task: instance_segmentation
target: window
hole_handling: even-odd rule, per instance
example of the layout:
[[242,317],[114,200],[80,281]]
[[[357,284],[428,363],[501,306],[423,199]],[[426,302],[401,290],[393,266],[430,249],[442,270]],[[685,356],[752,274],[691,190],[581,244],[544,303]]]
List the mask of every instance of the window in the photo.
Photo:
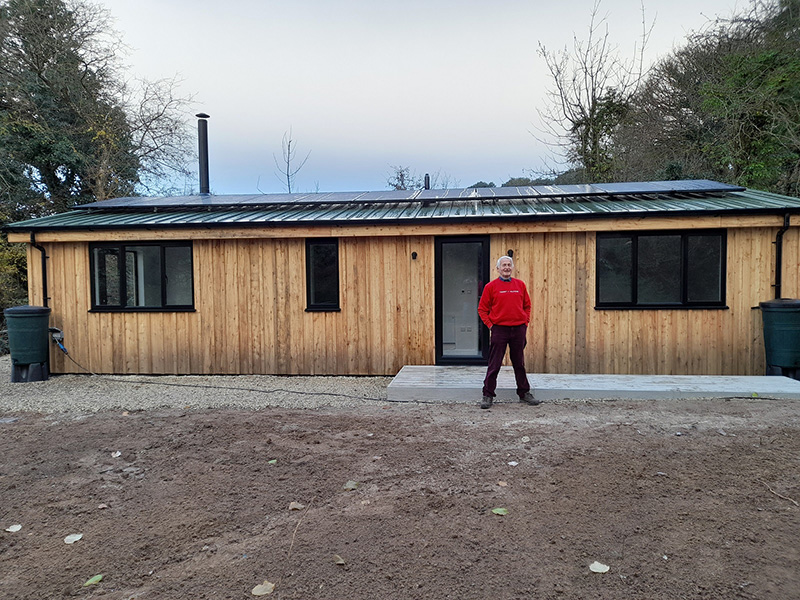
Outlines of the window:
[[339,276],[338,253],[338,238],[326,238],[322,239],[306,239],[306,271],[307,311],[336,311],[340,310],[339,301]]
[[90,258],[92,278],[92,310],[161,310],[193,310],[193,275],[191,242],[177,242],[173,243],[90,244]]
[[601,308],[719,308],[725,306],[726,236],[724,231],[609,233],[598,233],[596,249],[596,274],[597,278],[596,307]]

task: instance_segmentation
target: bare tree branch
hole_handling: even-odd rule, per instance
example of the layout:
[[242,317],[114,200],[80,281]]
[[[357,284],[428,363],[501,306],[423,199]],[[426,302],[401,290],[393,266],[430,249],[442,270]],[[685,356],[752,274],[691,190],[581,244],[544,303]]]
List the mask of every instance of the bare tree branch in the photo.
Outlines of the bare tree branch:
[[587,180],[602,181],[611,175],[610,135],[623,116],[644,75],[643,56],[653,25],[648,27],[642,5],[642,33],[633,51],[633,57],[627,60],[620,58],[617,47],[611,45],[607,17],[599,15],[600,0],[592,8],[586,41],[573,35],[572,49],[565,48],[559,51],[550,51],[540,43],[538,52],[548,68],[553,86],[547,93],[547,106],[538,111],[543,137],[536,137],[563,157],[567,164],[582,169]]
[[295,159],[297,150],[295,142],[292,137],[292,130],[290,126],[289,131],[284,133],[281,144],[282,150],[282,161],[280,164],[274,153],[273,156],[278,172],[275,174],[285,187],[288,194],[293,192],[296,175],[303,167],[306,163],[310,155],[311,151],[308,152],[303,160],[297,165]]

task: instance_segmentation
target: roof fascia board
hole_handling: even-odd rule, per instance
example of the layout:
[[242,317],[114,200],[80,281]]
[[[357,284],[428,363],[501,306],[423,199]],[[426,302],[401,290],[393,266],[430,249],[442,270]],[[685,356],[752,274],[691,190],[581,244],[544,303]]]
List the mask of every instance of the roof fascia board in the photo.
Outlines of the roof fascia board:
[[[433,236],[444,234],[440,223],[425,224],[413,220],[399,226],[380,221],[374,223],[324,224],[267,224],[240,226],[225,226],[93,228],[80,228],[36,231],[37,241],[48,242],[180,239],[300,238],[305,237],[373,237],[426,235]],[[578,232],[640,230],[664,230],[680,228],[745,228],[749,227],[778,228],[782,226],[784,212],[772,214],[719,215],[676,215],[672,214],[655,217],[649,214],[632,215],[624,220],[605,215],[586,218],[489,221],[452,223],[446,231],[447,235],[536,233],[559,232]],[[8,240],[12,242],[29,242],[29,232],[11,232]],[[791,225],[800,225],[800,218],[796,214]]]

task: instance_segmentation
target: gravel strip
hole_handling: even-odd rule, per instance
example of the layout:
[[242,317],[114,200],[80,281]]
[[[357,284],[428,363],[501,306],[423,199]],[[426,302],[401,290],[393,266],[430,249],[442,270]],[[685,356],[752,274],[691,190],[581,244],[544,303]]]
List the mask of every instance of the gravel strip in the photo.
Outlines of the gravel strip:
[[7,355],[0,357],[0,412],[7,413],[31,412],[40,413],[80,412],[89,413],[110,410],[123,410],[134,411],[162,408],[205,409],[221,408],[258,409],[273,407],[296,409],[309,409],[325,407],[344,408],[372,405],[385,405],[387,401],[387,387],[392,377],[279,376],[257,375],[219,376],[74,375],[52,376],[47,382],[11,383],[11,358]]

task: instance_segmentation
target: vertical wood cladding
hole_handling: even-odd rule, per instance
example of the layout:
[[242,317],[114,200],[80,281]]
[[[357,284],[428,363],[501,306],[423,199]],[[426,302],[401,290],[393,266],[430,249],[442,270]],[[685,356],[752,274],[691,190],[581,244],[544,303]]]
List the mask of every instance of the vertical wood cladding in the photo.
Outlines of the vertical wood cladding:
[[[62,328],[71,357],[94,373],[394,375],[404,364],[432,364],[435,358],[434,235],[347,235],[339,238],[340,312],[305,312],[305,243],[303,237],[193,239],[195,312],[90,312],[89,241],[46,242],[51,325]],[[513,250],[518,276],[527,282],[534,307],[526,352],[529,371],[547,373],[714,374],[764,374],[764,357],[759,302],[773,297],[774,244],[778,227],[748,227],[744,219],[727,229],[727,310],[595,310],[595,232],[581,224],[574,231],[488,227],[457,230],[453,234],[490,233],[493,258]],[[783,296],[800,296],[800,235],[794,227],[784,237]],[[42,304],[40,254],[28,247],[31,304]],[[82,370],[58,352],[51,352],[53,373],[78,372]],[[679,224],[701,227],[720,226],[699,220]],[[671,220],[661,228],[677,226]],[[649,221],[641,229],[654,227]]]
[[[340,243],[340,276],[341,312],[306,312],[304,238],[278,239],[198,240],[194,242],[195,312],[91,312],[88,242],[48,243],[48,274],[52,312],[51,324],[64,330],[70,355],[81,365],[96,373],[335,374],[394,374],[405,364],[430,364],[434,359],[433,334],[433,237],[401,237],[341,238]],[[75,364],[56,352],[52,353],[53,372],[82,372]],[[31,302],[41,302],[41,273],[31,268]]]

